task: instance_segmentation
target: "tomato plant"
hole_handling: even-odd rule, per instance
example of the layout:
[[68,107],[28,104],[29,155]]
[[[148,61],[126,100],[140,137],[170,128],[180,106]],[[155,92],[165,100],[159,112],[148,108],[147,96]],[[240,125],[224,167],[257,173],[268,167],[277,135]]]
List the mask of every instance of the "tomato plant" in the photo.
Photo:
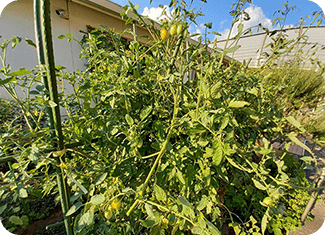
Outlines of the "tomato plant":
[[[125,43],[122,39],[123,33],[134,33],[127,30],[120,32],[104,27],[92,30],[79,42],[82,49],[80,56],[88,61],[86,70],[73,73],[64,72],[63,68],[56,68],[61,84],[68,82],[74,90],[68,95],[62,87],[60,94],[60,105],[66,110],[68,117],[63,123],[65,146],[64,151],[55,151],[50,147],[51,130],[42,127],[43,117],[42,112],[52,105],[45,97],[47,92],[41,85],[42,70],[35,70],[29,75],[24,71],[10,77],[25,79],[38,86],[26,86],[30,94],[39,95],[28,101],[23,113],[28,129],[21,133],[20,126],[8,127],[1,139],[1,150],[6,156],[17,154],[17,162],[13,167],[23,175],[21,187],[34,177],[38,179],[44,195],[57,192],[53,176],[52,157],[59,159],[58,166],[69,183],[71,206],[66,215],[73,217],[73,226],[75,234],[94,234],[100,231],[105,234],[179,234],[183,233],[204,234],[221,234],[223,227],[232,227],[236,233],[262,234],[269,230],[278,232],[278,218],[285,215],[284,208],[293,203],[289,198],[292,187],[309,187],[304,180],[305,176],[298,163],[289,159],[288,148],[294,143],[309,149],[297,137],[308,134],[299,122],[277,98],[280,92],[276,83],[270,83],[269,70],[276,71],[272,66],[254,70],[248,68],[247,64],[235,62],[226,65],[223,58],[238,47],[233,47],[212,51],[207,40],[205,44],[190,44],[185,37],[168,38],[168,21],[162,22],[162,31],[144,23],[143,16],[136,14],[135,6],[130,3],[125,11],[133,11],[151,36],[147,44],[143,45],[136,41]],[[201,13],[186,7],[185,2],[171,1],[173,22],[186,22],[191,25]],[[9,183],[1,188],[8,191],[15,188],[15,182],[8,173],[1,176]],[[175,26],[170,34],[186,34],[188,24]],[[273,147],[274,140],[282,141],[284,149],[277,155]],[[234,21],[242,15],[244,0],[234,5],[237,11]],[[10,92],[16,84],[8,79],[5,85]],[[318,100],[313,93],[308,93],[313,103]],[[196,79],[190,79],[189,72],[196,73]],[[9,75],[9,70],[2,73]]]

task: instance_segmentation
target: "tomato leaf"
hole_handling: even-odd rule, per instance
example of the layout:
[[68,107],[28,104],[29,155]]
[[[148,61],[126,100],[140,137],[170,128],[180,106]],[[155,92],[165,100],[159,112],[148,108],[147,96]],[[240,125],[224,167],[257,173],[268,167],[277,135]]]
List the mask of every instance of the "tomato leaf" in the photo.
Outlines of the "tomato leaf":
[[203,231],[200,227],[195,225],[191,230],[192,233],[195,234],[202,234],[203,232]]
[[95,195],[91,198],[90,203],[94,205],[98,205],[104,202],[105,200],[105,196],[102,194],[99,194]]
[[176,173],[176,175],[179,180],[182,184],[185,184],[185,181],[181,171],[177,170]]
[[125,118],[129,126],[132,127],[134,123],[134,121],[132,117],[128,114],[127,115],[126,113]]
[[191,208],[191,204],[186,200],[188,199],[183,198],[185,197],[180,196],[177,198],[180,203],[185,205]]
[[22,198],[27,198],[28,196],[27,190],[25,188],[21,188],[19,191],[19,197]]
[[72,206],[71,207],[66,214],[66,216],[69,216],[76,212],[76,211],[84,204],[80,201],[76,203]]
[[145,208],[147,213],[149,217],[149,218],[154,219],[155,217],[154,213],[152,209],[152,206],[146,203],[145,204]]
[[300,129],[301,127],[301,126],[300,122],[296,120],[293,116],[287,116],[285,119],[291,124],[295,127]]
[[142,110],[140,114],[140,118],[142,122],[145,118],[147,118],[150,113],[152,110],[152,106],[148,106],[143,109]]
[[224,156],[222,144],[219,142],[217,145],[215,150],[214,151],[212,159],[213,164],[216,166],[220,165],[220,164],[222,161]]
[[250,103],[245,101],[237,101],[234,100],[230,101],[230,102],[228,106],[230,108],[241,108],[247,105],[250,105]]
[[253,178],[251,179],[253,180],[255,187],[256,185],[256,189],[257,188],[264,191],[265,189],[266,191],[266,188],[260,181]]
[[236,45],[236,46],[229,48],[225,50],[225,54],[231,53],[236,51],[242,46],[240,45]]
[[197,205],[197,210],[202,210],[208,205],[209,201],[207,196],[205,195],[204,194],[200,201],[198,207]]
[[155,195],[157,199],[157,200],[161,201],[165,201],[167,200],[167,196],[163,189],[157,185],[155,183],[154,188]]
[[11,216],[9,219],[10,222],[16,225],[21,225],[19,226],[23,225],[23,221],[19,218],[21,217],[15,216]]
[[11,78],[7,78],[2,80],[0,78],[0,86],[4,85],[13,81],[17,79],[14,77],[9,77]]
[[36,44],[30,39],[26,38],[25,41],[27,44],[33,46],[35,48],[36,48]]
[[4,204],[4,205],[0,207],[0,214],[1,214],[6,210],[7,206],[7,204]]
[[215,225],[208,221],[207,220],[207,224],[211,235],[221,235],[221,233],[217,228]]
[[105,173],[99,176],[95,179],[93,183],[95,184],[93,185],[98,185],[102,183],[106,178],[108,174],[106,171]]
[[27,70],[24,68],[20,68],[18,71],[7,74],[5,75],[8,76],[13,77],[26,75],[31,73],[33,71]]
[[221,124],[219,130],[220,131],[221,131],[225,128],[226,128],[229,122],[229,115],[226,114],[223,118],[221,122]]
[[268,216],[269,209],[268,208],[262,219],[261,225],[262,233],[264,235],[266,228],[267,228]]
[[292,132],[288,134],[288,137],[292,142],[308,151],[313,157],[314,155],[310,148],[303,143],[296,137],[297,135],[296,133]]

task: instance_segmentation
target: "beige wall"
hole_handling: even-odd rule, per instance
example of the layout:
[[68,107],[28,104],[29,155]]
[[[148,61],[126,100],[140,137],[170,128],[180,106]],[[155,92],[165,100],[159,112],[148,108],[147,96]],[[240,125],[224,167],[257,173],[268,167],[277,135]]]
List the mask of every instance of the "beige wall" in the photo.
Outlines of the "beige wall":
[[[100,25],[104,25],[114,29],[119,32],[127,27],[133,27],[130,25],[126,26],[117,14],[112,14],[104,8],[99,9],[95,7],[90,8],[75,1],[68,1],[68,6],[66,0],[51,0],[51,14],[53,41],[55,64],[66,67],[68,71],[72,72],[78,69],[83,70],[87,61],[78,59],[81,48],[77,42],[73,41],[69,44],[66,39],[61,40],[57,37],[62,34],[73,34],[76,39],[81,39],[83,35],[79,30],[87,31],[87,25],[94,27],[100,27]],[[0,42],[2,43],[4,39],[9,39],[15,35],[23,38],[29,38],[35,41],[33,7],[33,0],[18,0],[7,5],[2,12],[0,19]],[[11,65],[13,72],[22,67],[27,69],[31,69],[38,65],[37,52],[34,48],[22,42],[13,50],[9,50],[7,57],[7,63]],[[60,18],[54,11],[58,9],[63,9],[67,11],[69,19]],[[8,98],[8,94],[0,87],[0,96]],[[148,35],[148,32],[140,28],[137,35]],[[124,36],[132,40],[132,36],[128,34]],[[115,3],[114,10],[119,8]]]

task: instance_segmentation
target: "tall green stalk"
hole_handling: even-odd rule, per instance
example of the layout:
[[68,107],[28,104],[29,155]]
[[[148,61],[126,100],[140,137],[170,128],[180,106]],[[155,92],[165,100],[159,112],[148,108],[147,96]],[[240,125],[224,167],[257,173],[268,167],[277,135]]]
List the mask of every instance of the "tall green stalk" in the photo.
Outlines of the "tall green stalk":
[[[37,47],[38,56],[39,62],[40,67],[46,66],[45,65],[45,61],[43,48],[41,26],[41,21],[39,11],[40,5],[39,0],[34,0],[34,9],[35,29],[35,36]],[[53,115],[52,111],[50,107],[46,107],[46,111],[48,115],[49,121],[49,127],[51,131],[51,137],[53,138],[55,137],[55,133],[53,131],[54,128],[53,123]],[[44,85],[46,90],[49,91],[48,79],[45,73],[46,72],[42,72],[42,81]],[[49,95],[45,95],[46,98]]]
[[[63,150],[64,148],[61,120],[58,95],[54,61],[52,38],[51,28],[50,7],[50,0],[34,0],[35,8],[35,14],[36,36],[37,40],[39,40],[39,57],[41,68],[43,61],[45,66],[47,76],[43,76],[44,86],[47,82],[50,97],[50,101],[56,105],[51,106],[51,111],[49,111],[50,127],[55,128],[55,135],[56,139],[54,143],[58,150]],[[71,218],[66,216],[66,214],[69,209],[69,195],[67,189],[68,188],[66,180],[63,173],[61,169],[55,166],[56,170],[58,185],[61,201],[62,210],[66,232],[68,235],[72,235],[73,233],[71,225]],[[57,165],[59,164],[59,160],[57,157],[56,160]]]

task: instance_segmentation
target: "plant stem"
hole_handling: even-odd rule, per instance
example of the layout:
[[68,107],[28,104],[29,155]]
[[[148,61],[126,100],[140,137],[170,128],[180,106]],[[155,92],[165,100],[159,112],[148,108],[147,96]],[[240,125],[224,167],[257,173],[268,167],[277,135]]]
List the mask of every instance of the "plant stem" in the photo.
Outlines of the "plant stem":
[[141,202],[150,204],[157,207],[158,208],[160,208],[164,210],[162,211],[167,211],[179,217],[184,219],[193,225],[195,225],[195,223],[191,220],[184,216],[180,214],[170,210],[169,209],[154,202],[148,201],[139,201]]
[[[150,179],[153,174],[167,147],[167,145],[169,141],[172,134],[173,129],[175,126],[175,121],[177,116],[178,110],[178,108],[179,98],[182,86],[180,86],[182,85],[178,86],[178,90],[174,96],[174,107],[173,116],[171,121],[171,125],[166,138],[160,151],[148,175],[142,187],[140,194],[140,196],[144,195],[146,189],[148,185]],[[174,64],[176,59],[177,54],[181,44],[183,38],[180,35],[180,37],[176,45],[176,46],[171,63],[171,64],[167,72],[168,76],[172,70]],[[128,211],[126,215],[129,216],[132,211],[138,203],[139,201],[137,198],[136,200],[133,204]]]
[[182,42],[183,41],[183,37],[181,36],[180,36],[176,44],[176,47],[174,53],[173,52],[171,63],[168,69],[167,74],[168,76],[172,71],[173,67],[176,60],[176,57]]

